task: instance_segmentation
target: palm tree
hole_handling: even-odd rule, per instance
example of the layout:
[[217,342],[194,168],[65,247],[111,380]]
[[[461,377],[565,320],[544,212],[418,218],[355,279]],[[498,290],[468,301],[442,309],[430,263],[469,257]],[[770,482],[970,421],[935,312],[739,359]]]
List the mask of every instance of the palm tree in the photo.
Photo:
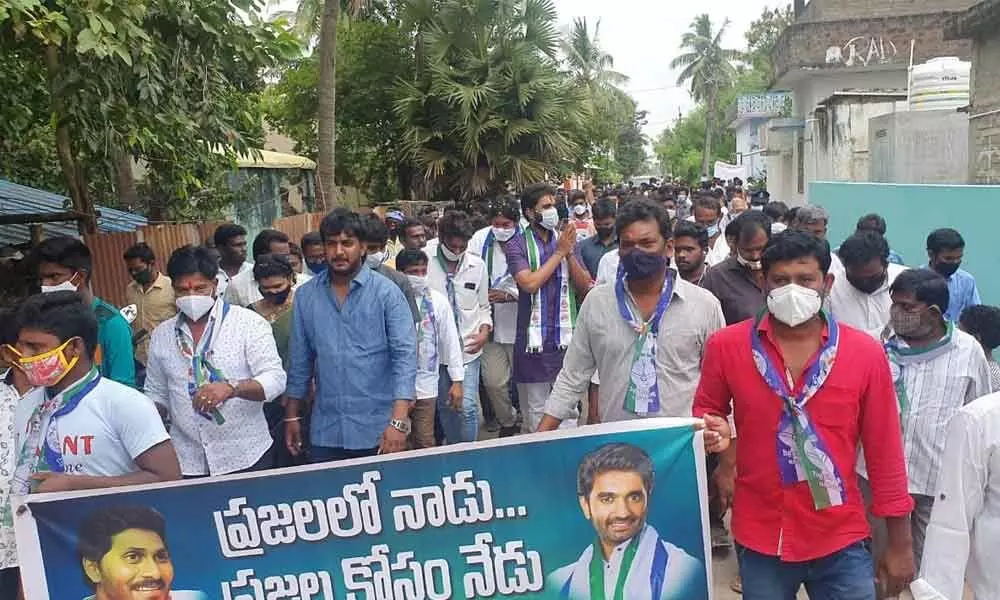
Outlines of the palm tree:
[[736,73],[733,63],[742,60],[742,55],[739,51],[722,48],[721,40],[730,22],[728,17],[717,31],[713,31],[713,25],[708,14],[701,14],[694,19],[688,32],[683,35],[680,48],[685,52],[672,60],[669,66],[673,69],[683,69],[677,80],[678,85],[690,84],[690,92],[695,101],[706,105],[706,131],[702,167],[703,175],[710,174],[711,142],[714,129],[717,125],[717,103],[720,92],[732,86]]
[[[545,179],[555,164],[565,162],[578,149],[568,134],[570,123],[582,119],[582,95],[557,66],[558,33],[555,26],[556,14],[553,0],[436,0],[432,15],[421,9],[421,17],[409,19],[422,22],[418,70],[422,73],[411,81],[401,82],[396,111],[404,130],[405,150],[423,177],[427,196],[470,198]],[[429,2],[412,0],[426,8]]]

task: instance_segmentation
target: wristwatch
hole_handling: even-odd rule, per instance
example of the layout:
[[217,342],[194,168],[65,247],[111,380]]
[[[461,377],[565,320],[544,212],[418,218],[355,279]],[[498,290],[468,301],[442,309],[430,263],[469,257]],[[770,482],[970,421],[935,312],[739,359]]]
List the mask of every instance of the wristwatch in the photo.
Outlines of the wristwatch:
[[411,424],[409,420],[399,419],[392,419],[390,422],[390,426],[405,435],[409,435],[411,431]]

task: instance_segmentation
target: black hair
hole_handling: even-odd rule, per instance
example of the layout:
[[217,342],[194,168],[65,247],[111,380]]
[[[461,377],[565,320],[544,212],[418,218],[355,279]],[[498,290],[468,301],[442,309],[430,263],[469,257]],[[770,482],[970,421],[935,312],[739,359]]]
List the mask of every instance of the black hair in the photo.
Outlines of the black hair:
[[785,222],[790,224],[794,222],[797,217],[798,212],[801,208],[797,206],[796,207],[792,207],[788,209],[784,216]]
[[171,255],[167,263],[167,274],[175,284],[183,276],[199,274],[210,280],[214,280],[218,272],[218,264],[209,250],[203,247],[188,245],[177,249]]
[[304,258],[303,252],[300,246],[293,242],[289,241],[289,250],[291,255],[297,256],[300,260]]
[[488,215],[491,220],[498,216],[502,216],[513,221],[516,225],[520,219],[520,207],[516,199],[509,196],[499,198],[490,205]]
[[255,262],[253,269],[253,273],[254,279],[258,282],[264,278],[277,276],[290,278],[294,276],[294,271],[287,256],[272,253],[259,256]]
[[1000,346],[1000,308],[987,305],[977,305],[969,307],[962,311],[959,321],[965,331],[978,338],[982,345],[991,351]]
[[554,186],[544,183],[537,183],[525,187],[521,195],[520,200],[522,212],[526,213],[529,210],[534,210],[541,199],[545,196],[555,196],[557,190]]
[[126,261],[138,259],[148,264],[153,264],[155,261],[155,255],[151,247],[146,242],[139,242],[130,247],[124,252],[123,257]]
[[[158,535],[166,547],[166,529],[165,520],[159,512],[147,506],[126,505],[122,506],[111,506],[97,509],[89,514],[81,525],[78,533],[77,550],[82,566],[84,560],[98,563],[110,551],[113,544],[113,537],[129,529],[134,529],[153,532]],[[95,587],[95,583],[84,572],[84,579],[91,588]]]
[[470,228],[467,214],[463,211],[455,210],[446,213],[440,220],[438,224],[438,238],[442,240],[449,238],[458,237],[467,240],[471,238],[473,233]]
[[423,223],[415,218],[409,217],[402,223],[399,230],[405,233],[407,229],[418,226],[423,227]]
[[942,228],[934,231],[929,234],[926,241],[926,246],[927,250],[935,254],[948,250],[964,249],[965,245],[965,241],[961,235],[957,230],[949,228]]
[[935,271],[928,269],[909,269],[900,273],[895,279],[890,287],[890,294],[898,293],[912,293],[917,301],[930,305],[936,305],[943,314],[947,312],[950,301],[949,289],[947,280]]
[[225,246],[233,238],[247,235],[247,230],[243,227],[239,225],[231,223],[226,223],[219,226],[214,232],[213,239],[216,247]]
[[761,211],[772,219],[773,222],[782,221],[786,216],[789,211],[788,207],[784,202],[778,201],[770,202],[764,205]]
[[663,205],[646,199],[642,199],[627,203],[621,207],[617,214],[615,228],[619,235],[628,226],[639,221],[655,221],[658,225],[659,231],[665,240],[671,239],[672,235],[670,220]]
[[337,208],[324,217],[320,224],[320,230],[321,238],[325,241],[334,236],[342,234],[362,240],[364,226],[360,216],[356,213],[344,208]]
[[383,246],[387,244],[390,236],[389,228],[382,219],[377,216],[375,212],[361,217],[361,228],[358,234],[358,239],[367,244],[371,243]]
[[271,243],[289,243],[289,238],[285,233],[272,229],[264,229],[255,237],[252,246],[252,255],[254,259],[265,254],[271,253]]
[[322,246],[324,245],[322,237],[318,231],[312,231],[302,235],[300,246],[303,251],[308,247],[317,245]]
[[856,227],[856,231],[873,231],[885,237],[887,230],[887,225],[885,219],[876,213],[870,213],[860,218],[857,222]]
[[707,251],[709,246],[709,237],[706,229],[693,222],[681,220],[674,226],[673,235],[675,240],[681,237],[689,237],[694,239],[702,249]]
[[692,214],[695,209],[700,208],[715,211],[721,217],[721,204],[718,198],[716,198],[710,195],[700,194],[694,200],[692,206]]
[[[771,231],[772,219],[761,211],[745,211],[736,217],[730,224],[736,228],[732,235],[737,242],[747,240],[758,230],[764,233],[765,237],[769,240],[771,239]],[[728,225],[726,235],[729,236]]]
[[92,256],[90,250],[81,240],[68,236],[56,236],[42,241],[33,251],[34,265],[44,262],[56,264],[84,274],[85,280],[89,282],[92,271]]
[[634,445],[625,443],[610,443],[602,446],[584,456],[578,468],[577,483],[577,494],[582,497],[588,497],[593,489],[594,482],[598,476],[604,473],[616,471],[631,472],[638,472],[648,495],[652,492],[654,485],[654,471],[653,464],[648,454],[642,449]]
[[762,255],[762,265],[765,275],[775,263],[813,257],[817,260],[823,274],[828,274],[831,263],[831,254],[829,244],[824,240],[804,231],[798,230],[787,230],[771,237]]
[[888,264],[889,246],[884,237],[876,231],[859,229],[856,233],[847,238],[840,247],[838,254],[844,264],[848,266],[857,267],[862,266],[879,257],[884,267]]
[[617,209],[615,202],[608,198],[602,198],[594,204],[592,213],[595,221],[611,217],[612,218],[616,217]]
[[13,309],[5,309],[0,312],[0,345],[9,345],[14,346],[18,338],[19,326],[17,318],[17,311]]
[[409,267],[413,265],[428,264],[429,260],[427,255],[424,251],[417,249],[403,249],[397,256],[395,260],[396,269],[400,272],[404,272]]
[[569,194],[568,200],[570,204],[575,204],[577,200],[586,200],[586,193],[581,190],[572,190]]
[[41,331],[56,336],[61,344],[75,337],[80,337],[83,341],[87,357],[92,360],[98,343],[98,321],[92,308],[84,303],[82,296],[73,291],[60,291],[44,294],[40,294],[29,297],[21,304],[16,317],[20,330],[29,329]]

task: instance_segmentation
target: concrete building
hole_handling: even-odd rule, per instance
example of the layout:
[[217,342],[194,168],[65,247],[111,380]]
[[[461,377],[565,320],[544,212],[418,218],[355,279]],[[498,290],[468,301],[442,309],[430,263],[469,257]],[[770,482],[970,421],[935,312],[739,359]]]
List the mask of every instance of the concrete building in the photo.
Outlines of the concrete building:
[[949,22],[945,32],[947,38],[972,42],[972,67],[970,105],[968,114],[969,128],[968,155],[970,180],[975,183],[986,184],[1000,184],[1000,0],[986,0],[975,5]]
[[[875,117],[880,105],[894,110],[896,103],[887,101],[895,94],[906,90],[911,52],[914,63],[941,56],[955,56],[967,60],[971,54],[971,44],[968,40],[944,39],[944,28],[947,21],[971,5],[971,0],[813,0],[807,5],[798,0],[796,4],[796,20],[780,37],[774,50],[775,78],[771,89],[791,90],[792,114],[790,119],[770,122],[767,151],[768,185],[773,197],[792,204],[805,202],[809,182],[826,173],[844,172],[845,165],[854,163],[846,172],[866,180],[868,163],[852,159],[837,165],[826,165],[831,149],[820,144],[825,131],[834,139],[836,133],[822,122],[844,124],[840,117]],[[855,141],[833,153],[860,150],[857,140],[867,140],[868,129],[866,120],[862,123],[850,122]],[[840,92],[854,92],[853,98],[836,96]],[[848,101],[856,101],[860,108],[847,108]],[[872,94],[884,96],[877,102]]]
[[885,114],[870,119],[868,123],[869,134],[870,164],[868,181],[882,183],[927,184],[968,184],[968,155],[969,123],[966,113],[950,110],[935,110],[931,111],[904,111]]
[[906,92],[859,91],[839,91],[816,103],[812,118],[806,120],[802,149],[804,158],[803,175],[806,181],[868,181],[870,167],[869,140],[869,120],[880,115],[889,114],[906,109]]
[[737,164],[746,167],[748,175],[756,179],[767,177],[766,158],[768,154],[766,144],[768,123],[775,118],[786,118],[791,116],[792,104],[791,95],[784,91],[773,91],[756,94],[747,94],[739,96],[730,113],[730,128],[734,130],[736,141]]

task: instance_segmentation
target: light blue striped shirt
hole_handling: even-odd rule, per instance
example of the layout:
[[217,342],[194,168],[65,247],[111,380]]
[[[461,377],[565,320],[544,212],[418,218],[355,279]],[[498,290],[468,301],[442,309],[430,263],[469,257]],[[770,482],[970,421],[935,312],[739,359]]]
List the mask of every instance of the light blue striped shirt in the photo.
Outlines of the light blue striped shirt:
[[390,422],[393,403],[398,400],[413,400],[415,391],[416,363],[416,337],[413,317],[402,291],[389,279],[364,266],[354,278],[343,306],[339,306],[332,289],[328,272],[322,273],[300,287],[295,294],[290,347],[291,365],[288,375],[286,394],[289,398],[304,399],[310,381],[315,375],[316,395],[311,416],[310,441],[315,446],[358,450],[376,448],[381,435]]
[[957,322],[963,310],[969,307],[981,304],[981,300],[974,276],[960,267],[952,276],[947,279],[949,291],[949,306],[944,316],[948,321]]

